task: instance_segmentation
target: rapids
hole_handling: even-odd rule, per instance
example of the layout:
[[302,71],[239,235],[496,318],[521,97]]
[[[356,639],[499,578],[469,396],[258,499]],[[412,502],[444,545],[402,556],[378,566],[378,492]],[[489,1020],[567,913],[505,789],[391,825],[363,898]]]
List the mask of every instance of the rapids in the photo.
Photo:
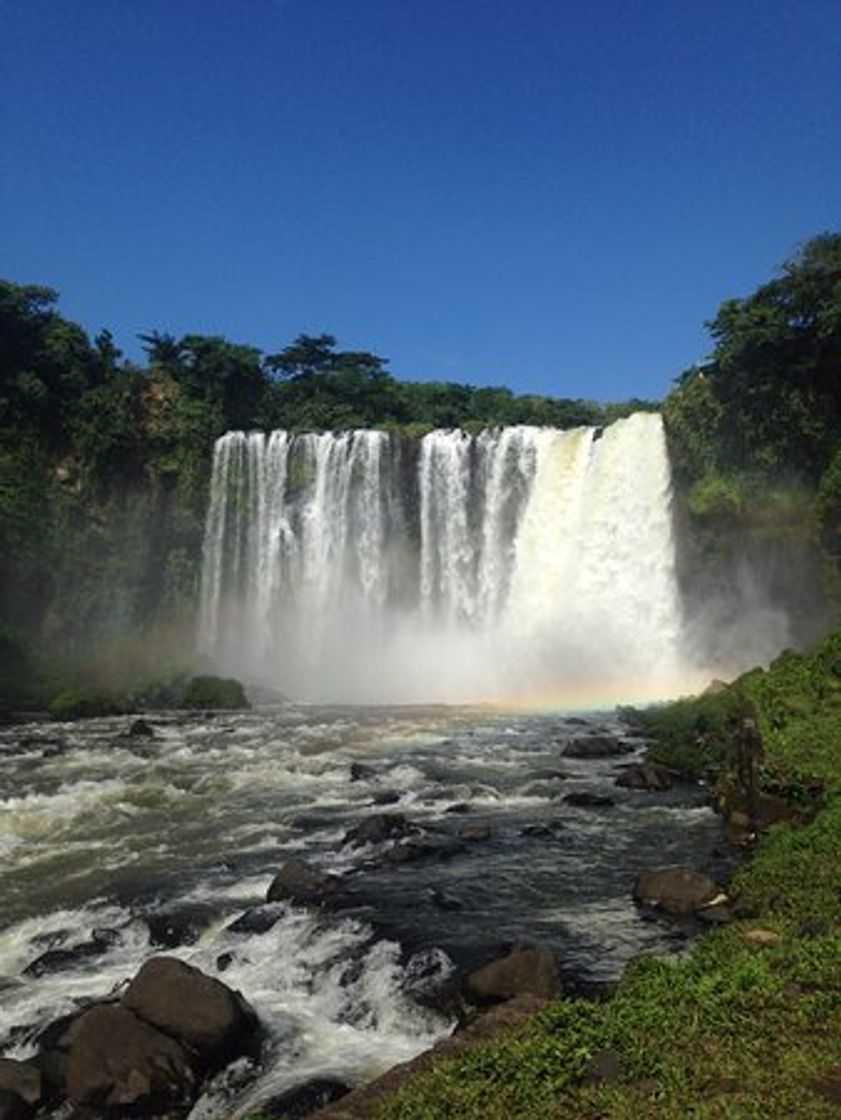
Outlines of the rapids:
[[[646,865],[688,861],[714,870],[721,826],[690,787],[655,795],[615,788],[615,769],[636,755],[594,760],[563,758],[564,741],[597,726],[610,735],[625,735],[611,715],[580,718],[498,712],[489,708],[316,707],[288,705],[214,717],[173,713],[153,713],[154,739],[131,738],[126,717],[0,729],[0,878],[4,903],[0,936],[0,1042],[7,1057],[30,1055],[36,1032],[82,999],[105,996],[157,951],[173,952],[242,991],[269,1029],[267,1063],[258,1073],[241,1067],[210,1089],[194,1108],[193,1120],[246,1115],[268,1097],[317,1074],[361,1082],[427,1047],[451,1027],[444,1015],[426,1007],[422,995],[452,972],[479,962],[505,941],[534,940],[553,945],[566,972],[589,982],[613,979],[636,952],[679,950],[684,933],[641,917],[629,898],[635,872]],[[263,933],[233,931],[230,922],[261,901],[281,861],[292,853],[345,877],[357,900],[352,909],[331,915],[283,906],[277,923]],[[345,830],[385,805],[447,841],[465,825],[488,825],[490,838],[465,842],[449,856],[395,864],[379,849],[342,846]],[[96,953],[72,955],[39,976],[23,971],[44,954],[93,944]],[[574,790],[605,794],[616,800],[613,808],[576,809],[561,800]],[[541,836],[529,826],[552,824]]]

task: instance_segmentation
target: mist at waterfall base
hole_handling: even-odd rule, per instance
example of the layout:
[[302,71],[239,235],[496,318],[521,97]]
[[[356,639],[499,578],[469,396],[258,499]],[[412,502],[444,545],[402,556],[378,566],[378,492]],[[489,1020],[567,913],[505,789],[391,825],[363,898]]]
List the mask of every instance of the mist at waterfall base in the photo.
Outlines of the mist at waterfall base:
[[[592,709],[620,701],[660,699],[692,691],[770,656],[789,641],[786,614],[766,602],[745,568],[741,586],[691,619],[684,610],[677,570],[670,469],[662,421],[657,414],[639,413],[603,429],[561,430],[520,426],[471,434],[439,429],[414,442],[379,430],[304,435],[231,432],[217,441],[204,551],[200,648],[217,669],[273,688],[296,699],[369,703],[492,701],[500,703]],[[707,656],[712,644],[705,618],[715,622],[718,657]]]

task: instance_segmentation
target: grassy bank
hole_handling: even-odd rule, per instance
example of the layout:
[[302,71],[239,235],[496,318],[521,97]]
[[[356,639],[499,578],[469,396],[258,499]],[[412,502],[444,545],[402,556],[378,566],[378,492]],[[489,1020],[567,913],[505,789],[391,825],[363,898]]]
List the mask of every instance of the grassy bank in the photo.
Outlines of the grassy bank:
[[[598,1005],[575,999],[550,1006],[523,1030],[438,1065],[379,1107],[378,1120],[548,1120],[730,1118],[763,1120],[838,1116],[841,1105],[841,640],[837,633],[806,657],[785,653],[768,671],[749,674],[730,689],[667,707],[645,717],[657,757],[695,773],[717,769],[724,788],[732,761],[738,714],[754,704],[766,751],[757,771],[763,793],[785,801],[796,818],[770,827],[728,887],[737,919],[708,933],[682,960],[640,958],[628,968],[614,1000]],[[610,1050],[609,1079],[594,1077],[593,1058]]]

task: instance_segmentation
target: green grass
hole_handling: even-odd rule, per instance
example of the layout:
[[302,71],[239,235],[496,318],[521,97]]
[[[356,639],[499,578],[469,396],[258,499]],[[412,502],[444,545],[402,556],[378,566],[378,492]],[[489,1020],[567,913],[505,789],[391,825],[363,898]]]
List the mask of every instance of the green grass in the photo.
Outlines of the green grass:
[[[745,917],[700,939],[691,953],[679,959],[640,958],[629,965],[615,998],[603,1005],[573,999],[554,1004],[518,1031],[438,1064],[380,1105],[376,1120],[765,1120],[816,1120],[841,1115],[841,679],[841,632],[806,657],[786,652],[766,673],[750,673],[732,690],[676,704],[642,715],[648,731],[657,738],[651,755],[696,775],[728,763],[728,719],[746,698],[756,704],[767,752],[760,775],[767,789],[807,801],[819,786],[824,797],[809,824],[779,824],[763,837],[729,887]],[[586,1085],[584,1075],[592,1055],[608,1047],[620,1055],[620,1080],[612,1084]],[[779,941],[762,947],[746,943],[745,931],[759,927],[777,934]]]

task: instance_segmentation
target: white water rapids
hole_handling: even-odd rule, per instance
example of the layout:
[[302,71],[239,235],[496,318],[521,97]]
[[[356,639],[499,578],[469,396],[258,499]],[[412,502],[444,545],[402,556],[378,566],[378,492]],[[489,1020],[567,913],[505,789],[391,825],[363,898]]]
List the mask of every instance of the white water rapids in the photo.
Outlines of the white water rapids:
[[640,413],[602,429],[557,430],[521,426],[469,435],[459,430],[432,431],[418,443],[378,430],[303,435],[230,432],[216,443],[204,553],[200,645],[219,668],[301,698],[362,701],[562,699],[571,704],[666,694],[686,678],[672,523],[670,471],[660,416]]

